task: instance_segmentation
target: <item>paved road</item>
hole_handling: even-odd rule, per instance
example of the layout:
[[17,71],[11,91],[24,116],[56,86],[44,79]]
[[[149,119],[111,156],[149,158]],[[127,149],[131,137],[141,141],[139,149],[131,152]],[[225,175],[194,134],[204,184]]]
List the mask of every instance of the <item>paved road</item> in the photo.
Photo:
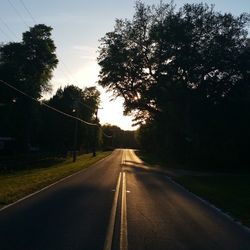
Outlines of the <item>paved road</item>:
[[70,249],[102,249],[109,250],[114,249],[130,250],[148,249],[163,250],[174,249],[188,249],[192,250],[201,249],[250,250],[250,234],[221,214],[209,207],[177,185],[161,173],[152,171],[137,158],[132,150],[115,150],[113,154],[90,168],[53,186],[46,190],[7,209],[0,212],[0,250],[10,249],[31,250],[41,249],[45,250]]
[[40,250],[103,249],[105,237],[114,195],[113,191],[119,174],[122,151],[118,150],[108,157],[84,171],[36,195],[5,210],[0,212],[0,249],[23,250]]
[[217,250],[241,250],[250,250],[250,233],[247,232],[214,209],[208,206],[163,175],[158,173],[153,173],[146,166],[145,167],[132,150],[126,150],[125,154],[126,162],[124,169],[126,172],[127,190],[132,191],[127,194],[127,210],[128,214],[127,218],[128,222],[128,245],[130,249],[150,249],[165,250],[180,249],[201,250],[206,249]]

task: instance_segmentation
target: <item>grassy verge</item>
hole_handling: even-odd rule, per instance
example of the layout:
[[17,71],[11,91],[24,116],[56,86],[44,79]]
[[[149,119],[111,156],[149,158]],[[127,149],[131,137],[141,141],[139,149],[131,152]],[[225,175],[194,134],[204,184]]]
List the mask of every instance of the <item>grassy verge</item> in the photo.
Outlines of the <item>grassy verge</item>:
[[105,157],[112,152],[99,152],[96,157],[92,157],[92,154],[83,155],[78,157],[75,163],[72,162],[72,159],[64,160],[66,161],[60,163],[49,165],[45,167],[33,169],[13,172],[9,174],[4,174],[0,175],[0,207],[11,203],[25,196],[59,180],[65,177],[81,170],[88,167],[94,163]]
[[241,222],[249,227],[250,225],[250,175],[224,175],[222,176],[212,175],[210,176],[185,176],[177,177],[176,181],[186,187],[192,192],[204,198],[209,201],[213,204],[234,217],[234,218],[238,218]]

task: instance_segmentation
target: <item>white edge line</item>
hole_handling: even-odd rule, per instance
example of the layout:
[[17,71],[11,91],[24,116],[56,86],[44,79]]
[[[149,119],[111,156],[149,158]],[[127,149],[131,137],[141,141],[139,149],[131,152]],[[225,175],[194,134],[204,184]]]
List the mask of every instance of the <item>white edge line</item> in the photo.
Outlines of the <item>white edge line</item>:
[[204,204],[215,210],[226,217],[231,221],[235,223],[241,227],[241,228],[245,230],[249,233],[250,233],[250,228],[244,225],[238,220],[234,218],[230,215],[226,213],[219,208],[212,204],[208,201],[195,194],[188,189],[172,179],[171,177],[167,176],[165,176],[169,181],[178,186],[182,189],[188,192],[188,193],[192,195],[199,200]]
[[115,221],[116,213],[118,202],[119,191],[120,187],[121,177],[121,173],[120,171],[116,187],[116,189],[112,206],[112,208],[110,216],[109,223],[105,240],[104,246],[104,250],[111,250],[112,248],[113,235],[114,231]]
[[109,157],[112,153],[111,154],[105,157],[97,162],[93,164],[88,167],[78,171],[55,182],[47,186],[24,197],[16,201],[1,208],[0,211],[1,212],[21,202],[38,194],[50,188],[55,185],[68,179],[85,171],[90,167],[92,167],[101,162]]

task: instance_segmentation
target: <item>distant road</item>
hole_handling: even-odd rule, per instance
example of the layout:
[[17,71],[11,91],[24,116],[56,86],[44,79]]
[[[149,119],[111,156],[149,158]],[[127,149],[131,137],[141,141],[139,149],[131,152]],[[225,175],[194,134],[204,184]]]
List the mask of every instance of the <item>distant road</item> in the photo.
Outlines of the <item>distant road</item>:
[[109,250],[113,249],[132,250],[148,249],[156,250],[181,249],[200,250],[205,249],[250,250],[250,234],[245,230],[212,208],[207,206],[198,199],[174,183],[161,173],[153,172],[138,159],[133,150],[123,149],[113,151],[111,155],[83,171],[47,189],[0,212],[0,250],[8,250],[45,250],[102,249]]

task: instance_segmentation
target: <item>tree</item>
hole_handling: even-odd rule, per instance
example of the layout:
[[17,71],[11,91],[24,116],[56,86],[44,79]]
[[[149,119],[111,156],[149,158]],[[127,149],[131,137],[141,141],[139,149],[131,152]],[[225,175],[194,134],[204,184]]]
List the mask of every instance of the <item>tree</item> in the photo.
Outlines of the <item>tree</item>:
[[136,132],[134,131],[125,131],[120,128],[120,127],[108,124],[106,124],[102,126],[102,130],[104,131],[103,140],[103,149],[105,150],[109,150],[115,148],[137,148],[138,146],[138,144],[136,138]]
[[[0,70],[1,80],[8,82],[27,93],[36,98],[40,98],[42,94],[52,89],[49,82],[52,77],[52,71],[56,68],[58,61],[55,52],[56,48],[52,39],[51,38],[51,34],[52,28],[42,24],[40,24],[33,27],[28,31],[23,34],[22,42],[9,43],[1,46],[0,49]],[[5,94],[4,96],[10,97]]]
[[[37,99],[41,98],[42,94],[46,93],[51,89],[50,80],[52,77],[52,73],[58,62],[55,52],[56,47],[51,37],[52,28],[42,24],[40,24],[33,27],[28,31],[23,34],[22,42],[17,42],[5,44],[0,47],[0,75],[2,80],[12,85],[22,91]],[[2,111],[6,119],[6,123],[2,124],[3,128],[10,128],[8,129],[3,129],[5,135],[11,136],[17,139],[20,143],[20,148],[25,149],[32,141],[32,133],[34,133],[37,116],[37,110],[32,101],[15,91],[6,87],[1,86],[0,96],[1,102],[5,103],[6,107]],[[8,126],[8,124],[14,124],[14,126]],[[13,104],[13,100],[15,101],[15,105]],[[9,114],[9,110],[13,111]],[[35,118],[34,121],[31,117]]]
[[[44,122],[41,126],[40,140],[43,142],[43,148],[51,152],[66,153],[70,150],[72,151],[74,147],[74,133],[76,124],[78,126],[77,135],[77,150],[90,151],[95,143],[95,127],[87,125],[49,110],[44,108],[43,113],[43,117],[42,121]],[[88,122],[97,123],[95,115],[100,102],[100,92],[94,87],[88,87],[83,90],[73,85],[69,85],[63,88],[59,88],[54,96],[45,103],[68,114],[70,114]]]
[[124,103],[126,111],[131,111],[135,109],[152,113],[162,110],[166,97],[172,100],[174,88],[194,89],[203,92],[204,97],[215,101],[228,95],[233,87],[242,81],[243,77],[239,59],[245,51],[247,40],[247,31],[244,29],[249,21],[249,15],[245,14],[235,17],[230,14],[222,14],[214,11],[213,7],[203,4],[186,4],[176,12],[172,4],[161,4],[157,7],[146,6],[138,0],[136,4],[136,12],[132,21],[117,19],[113,32],[108,33],[101,39],[100,52],[98,60],[101,67],[99,84],[113,91],[115,95],[124,97]]
[[[249,14],[242,14],[236,17],[229,13],[223,14],[214,10],[214,6],[209,6],[205,4],[186,4],[177,11],[173,3],[167,4],[161,3],[157,6],[148,6],[137,0],[135,8],[135,14],[132,20],[117,20],[113,31],[106,34],[101,41],[98,62],[101,67],[99,84],[113,92],[115,96],[122,96],[124,100],[125,113],[134,113],[136,122],[152,124],[153,128],[147,130],[154,134],[158,143],[154,145],[155,149],[163,150],[165,154],[176,159],[205,158],[218,154],[214,158],[219,157],[215,144],[223,151],[228,152],[224,142],[229,132],[234,134],[241,126],[227,128],[231,116],[234,112],[224,113],[225,109],[234,107],[241,115],[241,121],[250,122],[246,119],[247,113],[242,113],[243,107],[239,100],[248,100],[244,105],[249,105],[249,52],[249,42],[246,27],[250,19]],[[229,144],[241,143],[241,150],[244,143],[235,141],[237,136]],[[229,157],[224,154],[222,158]],[[245,133],[249,132],[245,129]]]

